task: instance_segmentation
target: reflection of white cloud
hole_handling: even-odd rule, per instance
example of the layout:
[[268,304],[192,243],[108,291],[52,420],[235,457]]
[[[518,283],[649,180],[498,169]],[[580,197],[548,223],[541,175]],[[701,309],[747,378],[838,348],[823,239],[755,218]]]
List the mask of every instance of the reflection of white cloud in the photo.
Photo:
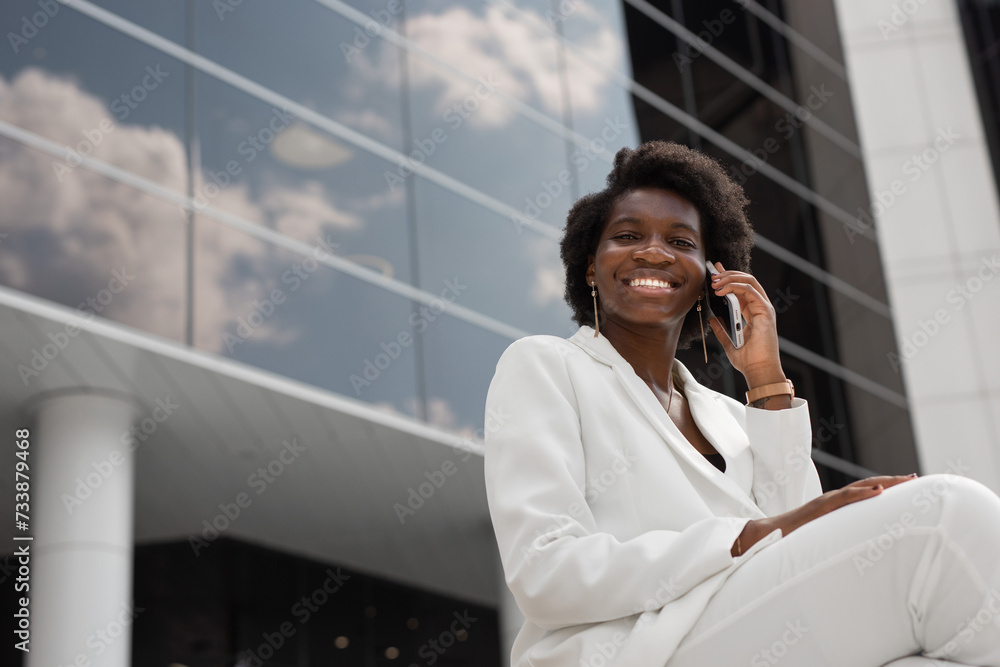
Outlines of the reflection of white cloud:
[[341,230],[361,229],[363,223],[361,219],[352,214],[336,209],[328,199],[323,185],[316,181],[307,181],[301,190],[293,190],[285,188],[271,188],[261,198],[259,203],[265,214],[265,219],[271,220],[274,227],[278,232],[297,239],[307,241],[326,225]]
[[397,188],[393,189],[386,189],[380,192],[366,196],[351,198],[351,209],[357,211],[369,211],[376,212],[382,209],[397,208],[403,205],[405,198],[405,188]]
[[364,133],[383,142],[390,142],[398,133],[398,126],[372,108],[356,111],[345,111],[337,114],[336,119],[340,122]]
[[[423,13],[406,20],[405,35],[422,48],[470,75],[499,81],[498,90],[527,103],[537,98],[545,110],[553,115],[561,114],[563,101],[557,54],[558,43],[553,36],[543,36],[519,17],[509,16],[498,6],[487,6],[481,16],[462,6],[453,6],[439,14]],[[436,113],[441,115],[474,92],[476,85],[445,72],[435,65],[425,65],[418,56],[410,60],[410,82],[414,89],[440,89],[434,105]],[[574,111],[590,111],[601,108],[605,101],[607,78],[589,67],[577,67],[567,82]],[[382,44],[371,61],[363,54],[356,58],[363,81],[380,81],[393,88],[400,85],[397,48]],[[592,57],[612,69],[623,59],[623,42],[603,21],[595,25],[589,37],[576,42]],[[482,127],[506,125],[513,116],[513,110],[496,98],[489,98],[469,117],[468,122]],[[547,17],[532,10],[525,10],[532,21],[547,24]]]
[[[149,332],[177,339],[182,336],[184,316],[184,218],[179,209],[78,166],[59,179],[53,165],[62,164],[46,154],[0,139],[0,229],[10,234],[0,251],[0,277],[15,288],[74,304],[98,292],[109,280],[112,270],[126,268],[137,277],[101,314]],[[187,177],[182,141],[174,134],[159,127],[119,124],[107,107],[73,81],[28,67],[9,83],[0,76],[0,118],[63,145],[75,148],[89,136],[95,145],[92,156],[179,192],[185,192]],[[289,255],[201,216],[196,225],[195,272],[196,346],[213,351],[223,351],[222,333],[235,330],[236,318],[249,314],[253,299],[264,299],[290,264]],[[254,199],[243,181],[222,189],[210,204],[308,243],[326,231],[358,229],[361,219],[336,207],[319,182],[308,182],[299,190],[279,185],[264,186],[258,199]],[[284,325],[280,311],[253,334],[252,341],[287,345],[300,334]],[[204,193],[204,183],[195,190]]]
[[[470,425],[460,425],[456,414],[452,406],[447,399],[440,397],[432,397],[427,400],[426,411],[428,423],[467,439],[476,439],[476,430]],[[403,400],[407,416],[415,416],[418,412],[418,401],[414,396]],[[381,402],[378,406],[389,412],[403,415],[389,403]]]

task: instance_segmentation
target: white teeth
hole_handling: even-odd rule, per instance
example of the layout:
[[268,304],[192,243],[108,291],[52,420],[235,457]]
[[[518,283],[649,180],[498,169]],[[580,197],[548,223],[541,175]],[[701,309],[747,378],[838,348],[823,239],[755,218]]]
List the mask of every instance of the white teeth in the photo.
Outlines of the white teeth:
[[645,278],[641,278],[639,279],[633,279],[628,283],[632,286],[642,286],[649,287],[668,288],[672,286],[668,283],[663,281]]

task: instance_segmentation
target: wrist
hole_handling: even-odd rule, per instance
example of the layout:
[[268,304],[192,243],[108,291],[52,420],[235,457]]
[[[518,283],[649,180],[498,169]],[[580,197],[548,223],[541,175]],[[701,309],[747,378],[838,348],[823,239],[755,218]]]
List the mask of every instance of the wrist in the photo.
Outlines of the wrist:
[[736,538],[731,549],[731,555],[735,558],[745,553],[757,540],[754,536],[755,534],[755,526],[756,520],[750,519],[744,526],[741,532]]
[[780,365],[780,364],[746,370],[743,374],[749,390],[760,386],[783,382],[787,379]]

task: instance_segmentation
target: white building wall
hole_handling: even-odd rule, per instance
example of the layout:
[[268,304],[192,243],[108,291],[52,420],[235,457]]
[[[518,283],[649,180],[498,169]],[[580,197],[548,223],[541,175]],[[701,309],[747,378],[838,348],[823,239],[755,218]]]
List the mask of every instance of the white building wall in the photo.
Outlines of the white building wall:
[[1000,493],[1000,207],[955,0],[835,0],[840,30],[876,224],[862,222],[858,228],[877,233],[902,360],[898,361],[908,395],[922,473],[953,471],[977,479]]

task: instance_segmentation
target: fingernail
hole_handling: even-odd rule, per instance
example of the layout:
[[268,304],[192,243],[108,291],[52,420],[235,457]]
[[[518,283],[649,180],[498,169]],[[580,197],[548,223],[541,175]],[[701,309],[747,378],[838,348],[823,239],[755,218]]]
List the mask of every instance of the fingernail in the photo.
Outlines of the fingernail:
[[917,473],[911,473],[906,477],[913,478],[914,478],[918,476]]

